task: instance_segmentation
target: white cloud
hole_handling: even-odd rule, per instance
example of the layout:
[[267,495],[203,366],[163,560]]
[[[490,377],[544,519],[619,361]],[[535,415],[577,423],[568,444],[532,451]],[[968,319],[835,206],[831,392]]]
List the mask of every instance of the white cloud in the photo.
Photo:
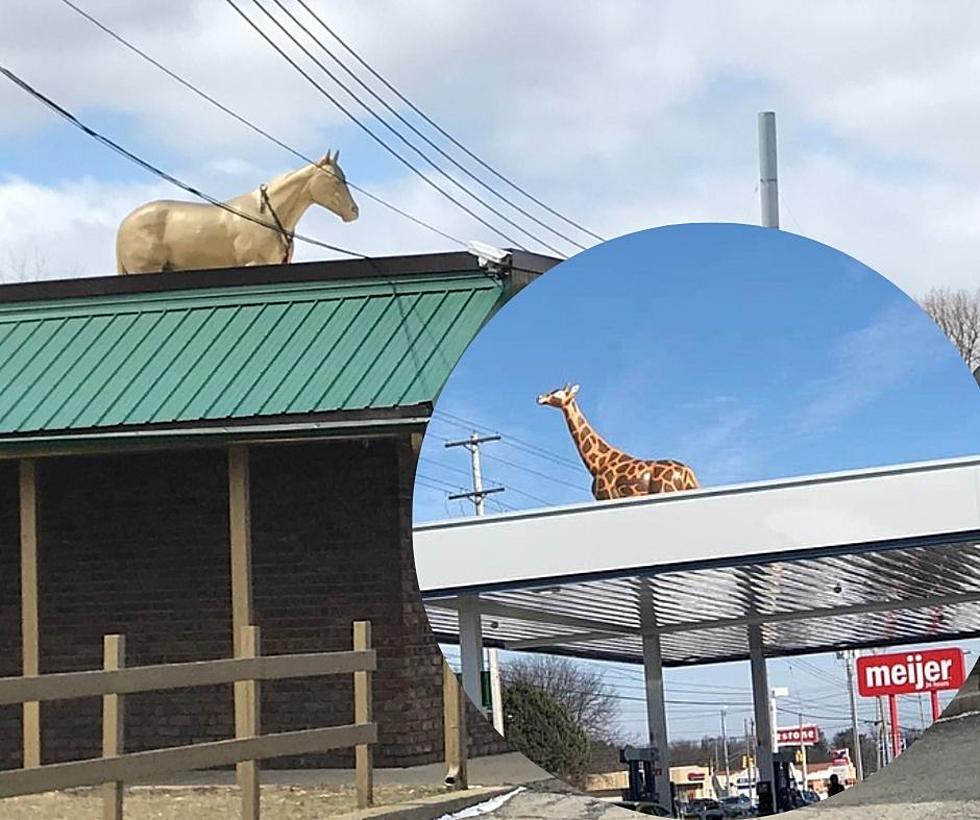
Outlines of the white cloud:
[[[444,125],[551,204],[609,237],[653,225],[697,220],[757,222],[755,113],[770,108],[779,113],[784,226],[851,252],[914,294],[935,283],[974,287],[980,280],[971,260],[980,255],[980,154],[980,104],[972,85],[980,59],[980,7],[965,1],[926,6],[912,2],[810,3],[561,4],[469,0],[465,4],[388,2],[330,7],[328,21],[377,67]],[[102,110],[130,116],[139,134],[179,154],[182,167],[198,170],[188,181],[244,190],[296,162],[199,100],[60,5],[14,4],[0,33],[5,63],[66,105],[100,120]],[[88,0],[83,6],[208,92],[309,154],[354,132],[340,113],[288,67],[223,3],[120,4],[111,0]],[[363,217],[351,226],[314,214],[302,229],[367,254],[446,249],[448,242],[363,201]],[[418,180],[399,172],[371,183],[371,189],[460,238],[496,239]],[[1,130],[31,131],[50,116],[10,84],[1,84]],[[86,270],[106,269],[106,232],[76,219],[72,238]],[[75,180],[42,187],[34,179],[36,203],[67,214],[88,182]],[[14,241],[34,247],[50,243],[48,220],[20,224]],[[138,202],[139,184],[128,201],[125,186],[112,185],[113,221]],[[344,168],[354,182],[378,174],[373,166]],[[305,250],[297,258],[321,257],[320,250]]]
[[163,184],[131,184],[105,183],[90,178],[51,186],[42,186],[17,177],[0,180],[0,282],[15,279],[18,267],[24,262],[42,278],[62,278],[73,275],[103,275],[115,272],[114,237],[119,221],[137,203],[162,196],[166,189]]
[[951,352],[938,346],[935,328],[910,311],[907,304],[899,304],[885,309],[871,319],[867,325],[842,336],[833,349],[829,373],[803,386],[802,393],[811,399],[797,422],[797,431],[801,436],[813,435],[832,428],[841,419],[872,402],[898,382],[916,372],[923,364],[939,355],[947,356]]

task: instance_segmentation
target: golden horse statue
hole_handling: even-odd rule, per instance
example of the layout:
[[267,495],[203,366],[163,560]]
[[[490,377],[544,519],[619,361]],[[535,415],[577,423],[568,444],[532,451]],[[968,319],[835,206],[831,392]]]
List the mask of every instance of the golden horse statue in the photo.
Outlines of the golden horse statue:
[[292,259],[294,229],[306,210],[315,203],[334,213],[347,223],[358,218],[358,209],[349,192],[345,177],[338,163],[339,150],[332,155],[328,152],[320,161],[286,173],[250,192],[227,201],[228,210],[213,204],[165,200],[152,201],[134,210],[120,224],[116,242],[117,272],[122,275],[177,270],[234,267],[286,263]]

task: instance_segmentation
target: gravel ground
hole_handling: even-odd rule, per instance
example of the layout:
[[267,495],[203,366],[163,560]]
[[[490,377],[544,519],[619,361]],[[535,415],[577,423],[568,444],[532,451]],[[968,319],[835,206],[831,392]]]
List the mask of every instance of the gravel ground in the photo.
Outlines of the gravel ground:
[[980,713],[967,712],[943,719],[929,728],[917,742],[886,768],[870,777],[867,781],[815,806],[801,811],[800,817],[813,815],[814,820],[894,820],[976,820],[980,814]]
[[[124,814],[127,820],[221,820],[240,817],[240,795],[235,787],[135,787],[125,791]],[[318,820],[356,810],[354,787],[336,786],[301,787],[263,786],[261,792],[262,820]],[[101,796],[96,790],[86,789],[10,798],[0,801],[0,816],[5,820],[101,820]],[[387,805],[443,793],[445,789],[438,786],[375,785],[375,805]]]

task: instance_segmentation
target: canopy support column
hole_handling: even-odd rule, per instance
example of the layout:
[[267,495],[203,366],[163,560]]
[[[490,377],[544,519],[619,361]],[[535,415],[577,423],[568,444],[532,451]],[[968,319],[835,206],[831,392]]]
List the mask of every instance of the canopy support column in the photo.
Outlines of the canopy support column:
[[670,769],[671,765],[666,715],[665,692],[660,634],[653,601],[652,584],[648,578],[641,581],[640,614],[647,717],[649,741],[658,751],[656,783],[658,801],[662,807],[673,813],[671,794]]
[[770,793],[774,793],[773,739],[776,728],[771,724],[770,695],[762,632],[762,626],[758,624],[748,624],[748,636],[753,697],[756,743],[756,761],[759,781],[769,783]]
[[464,595],[459,597],[458,617],[459,619],[460,657],[463,690],[473,703],[482,710],[483,637],[478,595]]

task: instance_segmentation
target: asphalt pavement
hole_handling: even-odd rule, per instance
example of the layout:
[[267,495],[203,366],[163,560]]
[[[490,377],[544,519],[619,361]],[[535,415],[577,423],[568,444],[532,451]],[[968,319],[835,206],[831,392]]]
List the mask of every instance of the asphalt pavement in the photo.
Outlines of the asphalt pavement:
[[636,820],[644,816],[618,807],[609,802],[589,797],[576,792],[561,781],[551,780],[530,784],[516,792],[456,814],[449,815],[439,820],[461,820],[471,818],[495,820]]

